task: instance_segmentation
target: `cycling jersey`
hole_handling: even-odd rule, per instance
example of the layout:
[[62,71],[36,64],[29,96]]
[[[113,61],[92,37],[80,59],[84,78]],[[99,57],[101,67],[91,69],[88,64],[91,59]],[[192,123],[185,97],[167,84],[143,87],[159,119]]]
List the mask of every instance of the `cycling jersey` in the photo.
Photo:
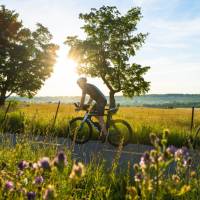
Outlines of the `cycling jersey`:
[[95,100],[97,104],[106,105],[107,101],[106,98],[102,92],[95,86],[91,84],[87,83],[86,84],[82,91],[84,96],[86,94],[87,94],[94,100]]

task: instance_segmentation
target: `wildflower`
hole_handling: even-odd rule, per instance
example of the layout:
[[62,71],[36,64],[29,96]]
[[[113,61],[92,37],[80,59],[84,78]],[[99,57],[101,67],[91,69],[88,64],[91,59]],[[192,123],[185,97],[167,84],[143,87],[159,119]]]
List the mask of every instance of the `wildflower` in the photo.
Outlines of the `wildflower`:
[[181,149],[184,157],[188,157],[189,156],[189,152],[187,148],[188,147],[182,147],[182,149]]
[[143,178],[142,174],[138,173],[134,176],[135,181],[137,182],[141,182]]
[[196,172],[194,171],[193,170],[190,174],[190,175],[192,178],[196,177]]
[[177,150],[175,153],[175,158],[176,160],[180,160],[189,156],[189,153],[187,148],[186,147],[182,147],[182,148]]
[[46,170],[49,169],[50,169],[50,159],[48,157],[44,157],[38,161],[38,166]]
[[191,190],[191,186],[189,185],[183,185],[181,189],[180,188],[180,192],[176,195],[181,196],[190,191]]
[[146,168],[146,164],[147,166],[150,162],[150,156],[148,152],[145,152],[141,158],[140,161],[139,165],[140,163],[141,168]]
[[13,182],[11,181],[7,181],[5,185],[5,189],[10,191],[13,190],[14,186]]
[[26,193],[28,200],[32,200],[36,199],[36,193],[31,191],[32,192],[27,192],[27,195]]
[[67,163],[67,161],[65,153],[62,151],[60,151],[54,159],[53,164],[57,167],[62,170]]
[[163,155],[161,156],[159,156],[158,159],[159,162],[165,161],[165,159]]
[[177,148],[172,145],[170,146],[166,149],[166,152],[170,155],[174,155],[177,149],[175,149]]
[[80,162],[79,161],[77,165],[76,162],[73,166],[71,173],[69,177],[69,178],[74,179],[80,178],[81,177],[85,175],[85,169],[84,165]]
[[44,180],[42,176],[39,176],[35,177],[34,183],[37,184],[39,184],[43,183]]
[[56,196],[55,190],[53,186],[51,185],[49,185],[45,191],[44,196],[43,194],[43,199],[48,200],[54,199]]
[[35,170],[37,170],[39,166],[38,167],[38,163],[33,163],[32,165],[32,169]]
[[179,183],[180,181],[180,177],[177,175],[172,175],[172,179],[175,183]]
[[23,170],[29,166],[28,162],[24,160],[20,161],[18,164],[18,168],[21,170]]

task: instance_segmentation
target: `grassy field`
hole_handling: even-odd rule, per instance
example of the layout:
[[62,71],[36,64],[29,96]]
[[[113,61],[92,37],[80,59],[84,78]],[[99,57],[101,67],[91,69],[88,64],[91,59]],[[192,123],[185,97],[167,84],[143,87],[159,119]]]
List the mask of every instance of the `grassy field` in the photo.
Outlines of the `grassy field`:
[[[180,145],[184,143],[186,135],[190,133],[191,115],[191,109],[180,109],[182,108],[174,109],[164,109],[150,108],[128,107],[120,107],[120,108],[117,114],[112,117],[116,119],[120,118],[128,121],[132,128],[133,132],[132,143],[138,143],[149,144],[149,134],[152,132],[158,133],[156,134],[162,133],[163,129],[170,129],[169,143],[172,144]],[[25,123],[26,127],[31,128],[32,132],[37,133],[44,134],[45,131],[47,131],[47,127],[51,127],[53,123],[57,107],[57,104],[21,104],[17,106],[18,119],[23,116]],[[81,116],[85,113],[83,112],[75,112],[73,105],[61,104],[58,113],[54,129],[54,134],[62,136],[66,136],[66,128],[69,120],[74,117]],[[196,126],[200,125],[200,110],[196,108],[195,112],[194,125]],[[12,123],[14,124],[15,120]]]

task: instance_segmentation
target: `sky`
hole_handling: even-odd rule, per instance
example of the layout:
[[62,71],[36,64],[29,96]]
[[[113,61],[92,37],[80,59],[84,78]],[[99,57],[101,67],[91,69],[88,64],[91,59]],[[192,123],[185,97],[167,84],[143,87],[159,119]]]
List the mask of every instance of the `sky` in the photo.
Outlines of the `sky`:
[[[126,12],[131,8],[137,6],[141,7],[143,17],[138,24],[138,32],[149,33],[145,43],[142,47],[131,60],[136,63],[146,66],[152,67],[145,76],[146,80],[151,82],[150,94],[181,93],[200,93],[200,1],[198,0],[106,0],[0,0],[0,4],[4,5],[8,8],[17,11],[25,26],[33,30],[35,29],[35,24],[38,22],[47,27],[54,37],[53,41],[60,46],[58,53],[57,61],[54,67],[54,71],[50,78],[45,81],[44,85],[36,96],[79,96],[82,92],[75,82],[79,76],[77,75],[75,62],[71,60],[67,57],[68,47],[63,44],[67,36],[76,35],[84,39],[84,34],[80,27],[84,24],[78,17],[79,13],[84,13],[89,12],[91,8],[99,8],[104,5],[116,6],[122,14]],[[108,90],[101,80],[88,78],[88,81],[96,85],[102,90],[105,95],[108,95]]]

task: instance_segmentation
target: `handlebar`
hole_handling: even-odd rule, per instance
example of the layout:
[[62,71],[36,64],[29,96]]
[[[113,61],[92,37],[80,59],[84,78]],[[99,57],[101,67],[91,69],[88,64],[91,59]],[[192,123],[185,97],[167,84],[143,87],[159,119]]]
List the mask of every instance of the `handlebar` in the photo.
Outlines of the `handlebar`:
[[89,108],[91,106],[87,104],[84,104],[82,108],[80,108],[80,103],[74,103],[75,106],[77,111],[79,110],[83,110],[88,111]]

